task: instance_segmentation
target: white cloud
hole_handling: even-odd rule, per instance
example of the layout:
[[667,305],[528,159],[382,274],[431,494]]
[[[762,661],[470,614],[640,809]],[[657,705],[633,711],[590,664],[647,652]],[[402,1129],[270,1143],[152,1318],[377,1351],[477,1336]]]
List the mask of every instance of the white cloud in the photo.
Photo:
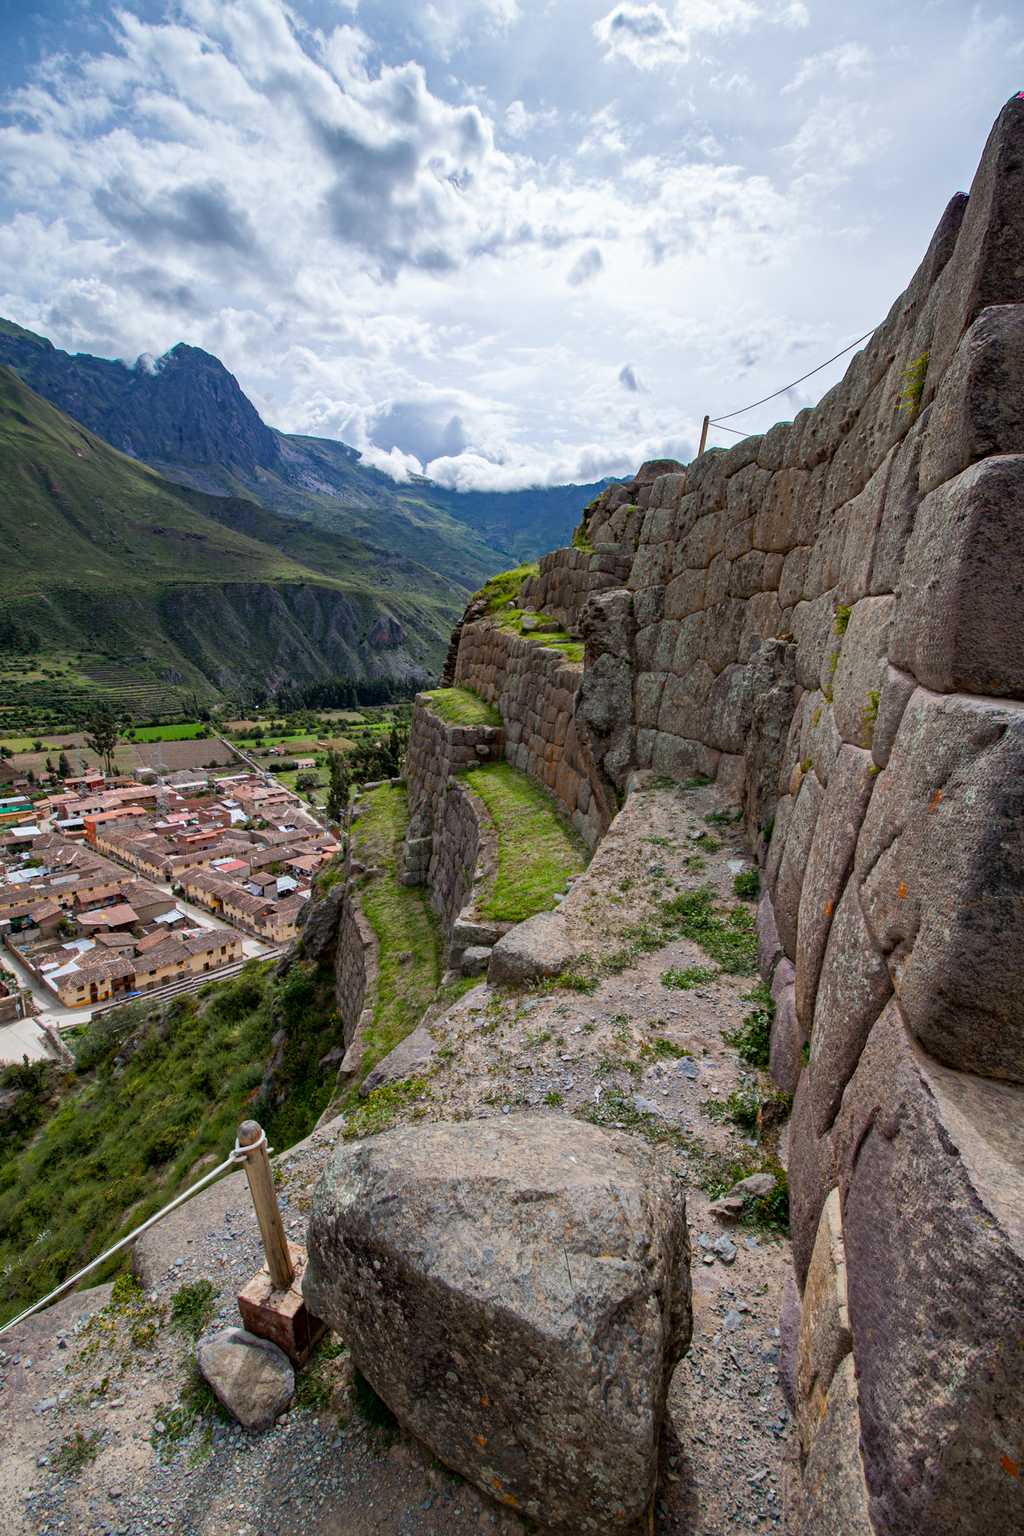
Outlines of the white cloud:
[[795,76],[783,89],[783,94],[793,94],[809,83],[822,77],[843,81],[866,78],[870,75],[874,59],[873,52],[862,44],[855,42],[847,42],[818,54],[809,56],[803,59]]
[[655,0],[622,0],[594,24],[593,31],[608,59],[625,61],[642,70],[684,65],[690,61],[696,39],[702,35],[710,38],[746,32],[758,21],[803,27],[810,20],[806,8],[799,0],[779,6],[767,0],[677,0],[669,9]]
[[505,132],[512,138],[517,140],[522,139],[539,130],[553,127],[558,120],[558,112],[554,108],[538,110],[534,112],[529,111],[521,100],[517,99],[510,104],[504,115]]

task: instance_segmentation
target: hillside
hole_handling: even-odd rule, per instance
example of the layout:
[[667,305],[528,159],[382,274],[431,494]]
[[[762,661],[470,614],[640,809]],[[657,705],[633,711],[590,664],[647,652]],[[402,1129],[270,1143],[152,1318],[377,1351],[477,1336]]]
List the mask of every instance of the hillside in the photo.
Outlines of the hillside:
[[140,359],[134,366],[85,354],[69,355],[43,337],[0,319],[0,362],[11,366],[30,387],[123,452],[148,463],[167,478],[215,496],[254,499],[270,509],[367,542],[382,557],[395,548],[472,590],[513,557],[524,560],[567,541],[583,507],[608,482],[503,493],[450,491],[422,477],[403,485],[361,462],[358,451],[338,441],[282,433],[266,425],[223,363],[203,350],[180,343],[158,360]]
[[279,516],[247,499],[211,496],[173,483],[115,450],[35,394],[9,369],[0,367],[0,514],[5,556],[0,582],[4,610],[0,646],[10,654],[98,653],[112,662],[128,661],[208,697],[335,675],[411,678],[436,672],[452,617],[465,600],[466,587],[403,556],[380,552],[350,537]]

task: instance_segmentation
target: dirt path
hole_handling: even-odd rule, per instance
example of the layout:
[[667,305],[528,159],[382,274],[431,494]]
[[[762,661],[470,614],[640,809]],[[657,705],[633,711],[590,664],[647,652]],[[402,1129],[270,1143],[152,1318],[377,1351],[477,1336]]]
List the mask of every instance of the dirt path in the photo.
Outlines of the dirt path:
[[[721,910],[738,907],[732,880],[749,865],[733,825],[705,819],[719,812],[712,789],[658,789],[633,795],[564,907],[577,941],[608,970],[592,992],[546,990],[519,997],[497,996],[481,985],[465,996],[437,1026],[442,1050],[414,1112],[431,1118],[495,1116],[527,1105],[543,1113],[582,1115],[647,1136],[686,1186],[693,1255],[695,1340],[673,1381],[657,1508],[658,1536],[756,1536],[781,1529],[780,1474],[790,1426],[778,1379],[778,1328],[789,1243],[765,1228],[730,1226],[709,1214],[710,1198],[729,1182],[729,1169],[758,1166],[768,1151],[714,1108],[759,1081],[724,1038],[751,1012],[754,976],[724,974],[694,940],[676,936],[656,949],[660,904],[710,886]],[[199,1536],[433,1536],[522,1529],[404,1438],[394,1439],[351,1409],[343,1359],[330,1407],[298,1406],[263,1437],[199,1421],[174,1442],[157,1426],[177,1425],[190,1344],[167,1323],[170,1300],[183,1285],[205,1277],[217,1287],[217,1307],[226,1322],[234,1319],[233,1294],[257,1265],[258,1239],[242,1176],[233,1174],[152,1232],[139,1251],[139,1272],[161,1320],[151,1343],[131,1346],[132,1317],[82,1322],[107,1299],[105,1291],[74,1296],[5,1340],[0,1365],[0,1524],[10,1532]],[[289,1232],[301,1239],[313,1184],[341,1130],[334,1121],[279,1160]],[[59,1470],[60,1450],[76,1430],[100,1434],[96,1457],[75,1473]],[[670,972],[692,984],[682,990],[662,982]]]

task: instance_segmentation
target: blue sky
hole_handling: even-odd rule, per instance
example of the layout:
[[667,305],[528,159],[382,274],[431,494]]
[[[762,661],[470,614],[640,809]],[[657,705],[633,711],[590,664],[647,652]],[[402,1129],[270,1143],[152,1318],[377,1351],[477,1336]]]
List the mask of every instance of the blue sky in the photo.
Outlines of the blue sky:
[[[797,376],[881,319],[910,276],[950,195],[968,185],[993,117],[1024,80],[1024,9],[1019,0],[924,0],[912,9],[872,0],[478,0],[124,0],[0,0],[0,312],[65,347],[133,360],[185,340],[220,355],[273,426],[343,438],[398,476],[423,468],[449,485],[501,488],[627,472],[646,456],[692,456],[704,410],[724,414]],[[813,401],[843,371],[840,365],[738,424],[759,430]]]

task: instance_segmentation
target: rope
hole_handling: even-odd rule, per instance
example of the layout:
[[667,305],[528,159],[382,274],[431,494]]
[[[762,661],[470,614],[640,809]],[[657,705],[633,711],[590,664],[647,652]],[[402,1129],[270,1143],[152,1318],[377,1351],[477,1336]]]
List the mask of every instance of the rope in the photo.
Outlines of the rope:
[[[748,406],[724,415],[720,418],[710,418],[709,425],[718,426],[723,422],[745,413],[786,393],[797,385],[812,377],[845,355],[870,337],[878,327],[876,326],[830,358],[793,382]],[[736,429],[725,429],[731,431]]]
[[223,1162],[200,1177],[196,1182],[102,1254],[60,1284],[40,1300],[0,1327],[0,1336],[43,1308],[109,1259],[223,1173],[246,1160],[249,1154],[267,1145],[266,1133],[261,1129],[260,1139],[248,1146],[242,1148],[237,1142],[229,1155]]

